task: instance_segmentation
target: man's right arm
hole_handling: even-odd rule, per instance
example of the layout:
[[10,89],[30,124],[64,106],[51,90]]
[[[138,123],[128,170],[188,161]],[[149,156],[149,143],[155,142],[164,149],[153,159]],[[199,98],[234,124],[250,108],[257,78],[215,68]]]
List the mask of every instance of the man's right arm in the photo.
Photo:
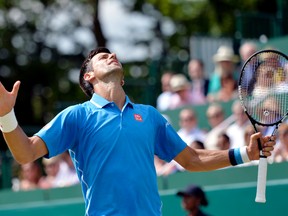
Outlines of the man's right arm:
[[24,132],[19,125],[18,125],[16,129],[8,133],[3,133],[4,138],[13,156],[18,163],[23,164],[34,161],[35,160],[47,154],[48,154],[48,150],[44,142],[40,137],[36,136],[28,137]]
[[30,137],[27,136],[18,124],[14,112],[14,108],[19,89],[20,85],[20,81],[14,82],[13,88],[11,92],[7,91],[0,81],[0,127],[3,133],[4,138],[8,146],[16,161],[20,163],[20,164],[24,164],[35,160],[47,154],[48,150],[45,144],[42,139],[36,136]]

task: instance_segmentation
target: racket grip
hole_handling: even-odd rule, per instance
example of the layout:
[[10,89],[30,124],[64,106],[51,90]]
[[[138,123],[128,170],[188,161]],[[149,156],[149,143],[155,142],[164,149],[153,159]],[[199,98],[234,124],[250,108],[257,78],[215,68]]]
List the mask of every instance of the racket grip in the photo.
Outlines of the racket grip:
[[265,203],[266,201],[266,188],[267,170],[267,158],[265,157],[260,157],[258,168],[258,173],[257,186],[257,190],[256,195],[255,202],[261,203]]

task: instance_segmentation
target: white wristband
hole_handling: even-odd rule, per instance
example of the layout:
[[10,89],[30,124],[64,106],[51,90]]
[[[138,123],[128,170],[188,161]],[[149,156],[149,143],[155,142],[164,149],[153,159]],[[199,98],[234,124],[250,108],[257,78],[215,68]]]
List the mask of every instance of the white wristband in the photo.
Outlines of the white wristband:
[[247,153],[247,147],[245,146],[241,147],[240,148],[240,154],[243,162],[245,163],[250,162],[250,160]]
[[12,109],[9,113],[4,116],[0,117],[0,128],[3,133],[8,133],[14,130],[15,130],[18,125],[18,124],[14,111],[14,109]]

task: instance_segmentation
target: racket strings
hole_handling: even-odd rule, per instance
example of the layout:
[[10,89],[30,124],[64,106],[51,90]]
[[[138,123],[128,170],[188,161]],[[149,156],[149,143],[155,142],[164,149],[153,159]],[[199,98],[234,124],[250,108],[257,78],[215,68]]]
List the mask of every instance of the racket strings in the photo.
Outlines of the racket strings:
[[242,70],[239,86],[239,93],[240,99],[247,113],[255,120],[261,124],[267,125],[271,125],[281,120],[288,112],[288,92],[287,71],[288,65],[286,57],[283,56],[277,53],[269,52],[262,52],[254,56],[247,62]]

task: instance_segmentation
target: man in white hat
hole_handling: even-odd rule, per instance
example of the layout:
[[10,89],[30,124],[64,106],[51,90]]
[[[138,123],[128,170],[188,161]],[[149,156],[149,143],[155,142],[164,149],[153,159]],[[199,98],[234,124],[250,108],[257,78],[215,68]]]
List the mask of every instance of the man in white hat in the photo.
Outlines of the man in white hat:
[[208,91],[209,93],[214,92],[212,93],[218,92],[221,87],[221,77],[227,77],[232,75],[237,79],[238,74],[235,72],[236,68],[236,64],[239,60],[239,59],[234,53],[233,49],[229,46],[223,45],[218,48],[217,53],[213,56],[213,60],[215,64],[215,69],[210,79],[209,87]]
[[193,100],[192,96],[191,87],[190,83],[185,75],[178,73],[180,74],[174,74],[171,79],[170,82],[171,89],[173,93],[172,97],[170,102],[169,109],[173,109],[180,108],[186,105],[190,105],[193,104]]

